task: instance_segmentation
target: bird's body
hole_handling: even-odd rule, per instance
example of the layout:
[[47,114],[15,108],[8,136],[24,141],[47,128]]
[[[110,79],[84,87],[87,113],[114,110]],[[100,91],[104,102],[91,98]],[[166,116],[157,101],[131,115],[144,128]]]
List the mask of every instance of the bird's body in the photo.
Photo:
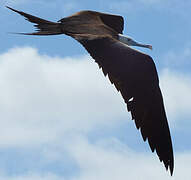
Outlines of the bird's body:
[[127,110],[131,112],[132,118],[135,122],[136,126],[140,130],[144,140],[148,140],[150,147],[152,151],[156,150],[156,152],[161,162],[162,160],[167,170],[170,169],[171,175],[173,172],[174,162],[172,145],[170,133],[165,111],[161,91],[159,85],[159,81],[157,71],[154,62],[150,56],[129,47],[130,45],[151,48],[153,48],[149,45],[140,44],[127,37],[122,35],[124,24],[124,19],[120,16],[101,13],[93,11],[81,11],[71,16],[62,19],[57,22],[53,22],[42,19],[8,7],[10,9],[20,14],[31,22],[36,24],[37,32],[31,33],[23,33],[21,34],[34,35],[48,35],[65,34],[74,38],[82,44],[102,70],[105,76],[106,74],[111,82],[121,94],[127,106]]

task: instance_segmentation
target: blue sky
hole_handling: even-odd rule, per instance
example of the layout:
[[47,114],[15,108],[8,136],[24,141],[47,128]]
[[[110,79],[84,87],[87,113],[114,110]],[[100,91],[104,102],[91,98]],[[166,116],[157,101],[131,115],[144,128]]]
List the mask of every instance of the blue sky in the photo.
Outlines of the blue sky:
[[[190,70],[191,64],[191,11],[191,2],[184,0],[137,0],[121,1],[107,0],[103,1],[45,0],[1,0],[0,5],[1,37],[0,56],[0,119],[1,123],[0,130],[0,179],[7,180],[66,180],[79,180],[132,179],[171,179],[176,180],[181,179],[190,180],[191,144],[189,140],[191,133],[190,109],[191,105],[191,74]],[[151,55],[155,61],[158,71],[174,147],[175,161],[174,177],[170,177],[156,155],[150,151],[148,144],[142,141],[142,137],[135,127],[120,95],[105,77],[91,58],[79,43],[67,36],[32,37],[9,34],[8,32],[31,32],[35,29],[24,18],[5,8],[6,5],[49,20],[56,21],[77,11],[87,9],[122,15],[125,20],[125,28],[124,33],[143,43],[152,44],[154,50],[139,49]]]

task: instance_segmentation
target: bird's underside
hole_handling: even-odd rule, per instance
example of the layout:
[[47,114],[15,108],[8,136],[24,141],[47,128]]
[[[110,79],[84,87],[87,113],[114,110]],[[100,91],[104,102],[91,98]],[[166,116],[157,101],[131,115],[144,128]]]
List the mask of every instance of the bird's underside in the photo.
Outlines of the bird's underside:
[[91,11],[82,11],[68,17],[62,19],[56,23],[42,19],[8,7],[10,9],[22,15],[29,21],[36,24],[37,32],[31,33],[25,33],[23,34],[36,35],[46,35],[65,34],[74,38],[82,44],[102,70],[105,76],[107,75],[111,82],[121,94],[127,106],[128,111],[130,111],[132,118],[135,122],[136,126],[141,132],[144,141],[148,140],[152,152],[156,151],[159,158],[164,164],[167,170],[169,168],[172,176],[174,164],[173,151],[170,133],[165,111],[163,100],[159,84],[158,76],[155,65],[151,57],[133,49],[118,40],[118,34],[122,33],[124,24],[121,16],[107,14]]

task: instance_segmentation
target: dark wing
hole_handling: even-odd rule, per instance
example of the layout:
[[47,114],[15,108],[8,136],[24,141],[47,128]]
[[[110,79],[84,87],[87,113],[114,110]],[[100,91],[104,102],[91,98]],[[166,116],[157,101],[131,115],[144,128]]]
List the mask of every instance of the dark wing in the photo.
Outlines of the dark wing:
[[101,17],[102,22],[108,26],[113,29],[117,32],[121,34],[122,34],[122,32],[124,28],[124,20],[122,16],[113,15],[101,13],[99,13],[100,19]]
[[166,169],[170,168],[171,175],[173,172],[174,162],[172,145],[170,133],[168,124],[165,112],[161,91],[159,87],[159,82],[157,73],[155,65],[151,57],[147,55],[135,50],[120,42],[109,37],[99,37],[92,39],[85,37],[77,37],[73,37],[78,40],[86,49],[95,60],[102,69],[104,74],[108,76],[112,84],[114,84],[117,89],[121,94],[123,96],[124,100],[127,105],[127,109],[131,112],[132,118],[135,122],[137,128],[140,129],[144,141],[148,140],[152,153],[155,149],[160,160],[165,164]]
[[[73,21],[74,24],[74,20],[79,18],[82,24],[89,22],[91,22],[89,23],[94,26],[91,27],[95,28],[93,27],[97,24],[95,23],[100,23],[100,21],[104,24],[112,29],[116,32],[122,34],[122,33],[124,26],[124,20],[122,16],[115,15],[102,13],[94,11],[81,11],[74,14],[69,17],[63,18],[57,22],[60,22],[65,23],[65,21],[69,21],[66,19],[69,18]],[[95,17],[99,17],[99,21],[98,18]]]

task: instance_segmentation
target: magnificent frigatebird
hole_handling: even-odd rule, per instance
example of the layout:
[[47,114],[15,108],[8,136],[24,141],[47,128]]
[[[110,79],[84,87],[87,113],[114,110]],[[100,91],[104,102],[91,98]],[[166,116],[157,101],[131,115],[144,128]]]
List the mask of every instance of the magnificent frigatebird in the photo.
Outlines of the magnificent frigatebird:
[[82,44],[102,70],[105,76],[107,76],[111,82],[121,94],[127,106],[128,111],[130,111],[132,118],[135,122],[137,129],[140,129],[144,141],[148,140],[152,152],[156,151],[159,158],[164,164],[167,170],[169,168],[172,176],[174,165],[173,151],[170,132],[167,120],[161,91],[159,85],[159,81],[157,71],[154,62],[150,56],[132,48],[129,46],[138,46],[152,49],[152,46],[138,43],[129,37],[122,35],[122,33],[124,26],[124,22],[123,17],[116,15],[108,14],[92,11],[81,11],[55,22],[48,21],[14,9],[9,7],[6,7],[25,17],[29,21],[36,24],[37,31],[33,33],[21,33],[19,34],[32,35],[51,35],[64,34],[72,37]]

